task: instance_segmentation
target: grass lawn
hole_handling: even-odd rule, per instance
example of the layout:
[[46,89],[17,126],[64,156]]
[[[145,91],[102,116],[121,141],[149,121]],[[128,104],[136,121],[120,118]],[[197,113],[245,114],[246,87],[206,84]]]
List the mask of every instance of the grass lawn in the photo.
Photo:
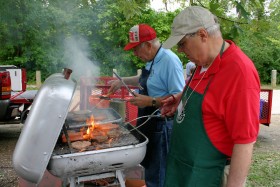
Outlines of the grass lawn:
[[271,121],[270,126],[261,125],[259,133],[258,138],[254,146],[254,149],[252,163],[249,174],[247,180],[247,187],[280,187],[280,143],[279,145],[280,139],[280,115],[275,114],[271,116]]
[[260,152],[256,151],[254,152],[252,165],[251,166],[249,175],[247,181],[247,187],[279,187],[280,185],[280,155],[279,151],[275,150],[275,151]]

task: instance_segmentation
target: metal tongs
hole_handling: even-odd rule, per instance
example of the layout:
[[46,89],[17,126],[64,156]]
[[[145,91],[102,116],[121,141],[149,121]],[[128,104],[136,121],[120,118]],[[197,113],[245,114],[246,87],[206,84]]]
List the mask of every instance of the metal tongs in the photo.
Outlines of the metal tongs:
[[129,92],[130,93],[135,97],[136,96],[134,92],[126,85],[128,84],[125,84],[125,83],[121,77],[115,72],[113,70],[113,74],[119,79]]
[[105,100],[115,101],[117,102],[124,101],[128,101],[126,99],[114,98],[109,98],[111,97],[107,96],[108,94],[104,96],[99,96],[100,99]]

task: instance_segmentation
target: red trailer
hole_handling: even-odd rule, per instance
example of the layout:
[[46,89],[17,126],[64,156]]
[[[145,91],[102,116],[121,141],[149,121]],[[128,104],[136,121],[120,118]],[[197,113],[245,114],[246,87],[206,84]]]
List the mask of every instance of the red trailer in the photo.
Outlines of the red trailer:
[[269,126],[269,125],[271,121],[271,116],[272,102],[273,90],[271,89],[261,89],[260,98],[260,124],[265,124],[263,125]]
[[[110,87],[109,85],[109,81],[116,80],[116,78],[114,77],[102,77],[94,78],[82,77],[80,81],[80,110],[87,110],[92,108],[93,107],[91,102],[90,101],[90,96],[99,96],[108,94],[108,91]],[[130,103],[131,102],[125,102],[125,117],[123,120],[127,122],[131,122],[131,124],[135,125],[137,121],[131,121],[137,118],[138,108]],[[118,91],[111,95],[110,94],[110,98],[125,99],[123,100],[133,97],[127,90],[123,85]],[[100,108],[104,107],[108,107],[108,105],[106,101],[101,103]],[[137,91],[138,87],[133,86],[129,86],[129,88],[133,91]]]

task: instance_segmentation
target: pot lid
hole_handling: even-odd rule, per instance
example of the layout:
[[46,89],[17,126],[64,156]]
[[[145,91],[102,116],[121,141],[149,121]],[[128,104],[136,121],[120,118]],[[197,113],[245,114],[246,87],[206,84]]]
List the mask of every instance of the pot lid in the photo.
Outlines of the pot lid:
[[63,125],[65,121],[76,86],[76,82],[70,79],[66,79],[62,73],[56,73],[47,78],[46,80],[39,90],[35,98],[28,116],[25,122],[21,133],[16,145],[13,156],[13,165],[16,172],[19,176],[28,181],[37,184],[41,181],[55,146]]

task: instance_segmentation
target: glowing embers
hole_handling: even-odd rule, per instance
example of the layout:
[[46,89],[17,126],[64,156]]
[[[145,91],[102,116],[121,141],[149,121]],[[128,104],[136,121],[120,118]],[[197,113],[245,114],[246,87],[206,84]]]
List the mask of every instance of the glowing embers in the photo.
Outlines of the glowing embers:
[[[67,132],[69,139],[70,142],[83,141],[83,142],[73,144],[73,148],[78,149],[84,149],[97,142],[97,143],[108,142],[110,148],[111,145],[110,145],[113,140],[113,138],[118,138],[120,135],[119,126],[120,125],[111,123],[101,124],[95,124],[93,115],[91,115],[86,121],[86,123],[87,127],[83,127],[77,130],[68,130]],[[66,144],[67,140],[65,134],[63,134],[62,137],[62,142]],[[89,144],[84,141],[92,142]]]

